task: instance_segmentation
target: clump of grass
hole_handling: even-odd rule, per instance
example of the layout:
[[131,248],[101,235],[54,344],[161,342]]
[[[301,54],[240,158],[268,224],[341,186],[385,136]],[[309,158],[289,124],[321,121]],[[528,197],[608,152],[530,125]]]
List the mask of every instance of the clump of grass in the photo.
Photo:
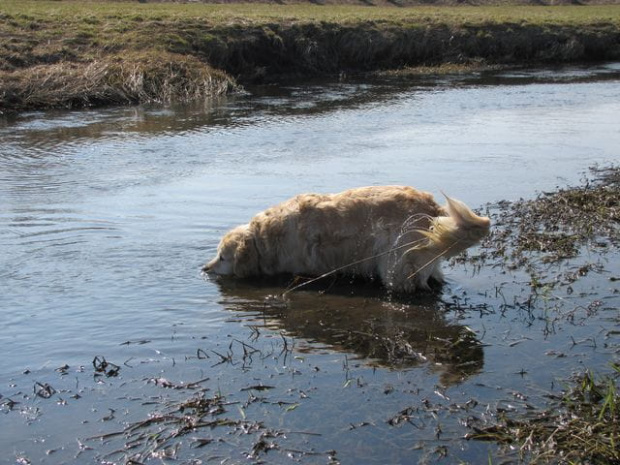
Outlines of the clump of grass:
[[483,62],[477,63],[475,61],[467,63],[443,63],[433,66],[422,66],[405,67],[400,69],[382,70],[375,73],[379,77],[399,78],[404,79],[412,78],[423,76],[432,76],[455,75],[476,73],[497,71],[502,68],[497,65],[490,65]]
[[185,101],[210,98],[227,92],[235,87],[235,82],[226,74],[200,62],[197,58],[167,53],[135,53],[122,56],[111,56],[85,63],[61,61],[55,64],[36,66],[13,71],[0,71],[0,79],[3,83],[0,95],[0,114],[3,109],[23,110],[39,108],[77,108],[116,104],[120,105],[153,102]]
[[512,419],[500,412],[498,424],[480,428],[474,427],[474,433],[467,435],[468,439],[490,440],[502,443],[519,444],[522,458],[527,458],[528,463],[586,463],[615,464],[620,463],[620,390],[618,379],[620,375],[620,366],[613,364],[614,373],[597,380],[589,370],[576,378],[563,396],[555,400],[547,409],[537,412],[531,419]]

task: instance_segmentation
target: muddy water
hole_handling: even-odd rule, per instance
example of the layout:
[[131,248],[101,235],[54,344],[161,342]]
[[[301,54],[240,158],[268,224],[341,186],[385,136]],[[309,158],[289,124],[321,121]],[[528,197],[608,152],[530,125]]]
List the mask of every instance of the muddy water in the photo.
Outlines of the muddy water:
[[[164,460],[194,463],[254,461],[324,463],[410,463],[443,457],[475,463],[506,453],[493,444],[463,441],[471,418],[483,419],[491,406],[517,411],[540,403],[565,377],[585,366],[597,369],[618,358],[618,282],[606,279],[620,274],[613,254],[603,258],[606,276],[592,274],[573,286],[570,295],[545,295],[527,307],[519,297],[528,293],[527,277],[458,265],[445,269],[449,281],[440,297],[423,296],[405,301],[394,300],[379,290],[346,283],[326,283],[279,298],[285,284],[204,281],[198,269],[213,253],[222,233],[264,208],[303,191],[333,192],[360,185],[407,184],[439,194],[442,190],[476,207],[577,183],[590,166],[620,161],[620,65],[431,78],[405,83],[392,81],[291,84],[261,88],[205,105],[167,108],[130,108],[64,113],[31,113],[0,123],[0,306],[2,313],[0,372],[0,463],[91,463],[95,461],[159,463]],[[184,401],[207,397],[220,406],[202,413],[202,426],[181,428]]]

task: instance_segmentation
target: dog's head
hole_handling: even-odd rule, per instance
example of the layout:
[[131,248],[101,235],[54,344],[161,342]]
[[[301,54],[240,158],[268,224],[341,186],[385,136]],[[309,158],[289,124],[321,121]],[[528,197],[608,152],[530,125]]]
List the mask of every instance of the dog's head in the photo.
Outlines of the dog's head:
[[463,244],[465,248],[475,244],[490,233],[491,222],[488,217],[480,216],[476,214],[463,202],[449,197],[444,194],[447,200],[446,208],[458,234],[456,236]]
[[443,209],[445,214],[432,218],[430,226],[427,230],[417,230],[429,239],[427,243],[413,247],[410,251],[425,249],[431,251],[436,251],[439,257],[448,258],[457,255],[468,248],[475,245],[490,233],[491,222],[488,217],[478,216],[464,203],[458,200],[446,196],[447,204]]
[[234,276],[243,278],[257,275],[259,271],[258,253],[255,246],[253,237],[248,224],[237,227],[225,235],[220,242],[216,256],[202,268],[204,272],[220,275]]

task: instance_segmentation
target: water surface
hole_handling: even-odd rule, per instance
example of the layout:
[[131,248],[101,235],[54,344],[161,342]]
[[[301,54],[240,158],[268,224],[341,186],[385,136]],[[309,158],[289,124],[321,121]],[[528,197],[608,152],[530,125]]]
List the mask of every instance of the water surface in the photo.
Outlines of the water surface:
[[[394,301],[379,291],[345,285],[331,290],[309,289],[290,294],[287,301],[267,297],[282,293],[283,287],[207,281],[199,275],[200,266],[213,254],[222,233],[261,210],[302,191],[335,192],[360,185],[407,184],[441,195],[441,190],[477,208],[505,199],[513,200],[578,182],[590,166],[620,161],[620,66],[612,64],[594,68],[524,71],[477,76],[442,77],[413,81],[299,83],[250,89],[248,93],[197,106],[120,108],[73,112],[31,113],[0,123],[0,307],[2,311],[0,382],[2,463],[83,463],[97,459],[123,462],[128,435],[91,439],[98,435],[117,432],[194,395],[220,394],[230,400],[225,415],[235,426],[201,430],[152,450],[144,446],[139,459],[154,463],[167,457],[197,463],[229,457],[230,463],[263,458],[270,462],[321,461],[396,463],[437,459],[443,454],[476,464],[497,453],[495,445],[462,441],[470,408],[481,405],[541,403],[556,382],[582,366],[603,367],[618,354],[618,333],[601,329],[618,323],[618,285],[590,277],[576,285],[566,307],[542,304],[533,311],[505,306],[527,291],[525,277],[505,277],[491,269],[475,270],[457,266],[446,270],[449,283],[440,298],[420,297],[408,302]],[[256,449],[265,430],[245,431],[239,421],[262,421],[277,449]],[[117,377],[96,373],[92,361],[98,355],[120,367]],[[162,378],[178,384],[206,380],[188,390],[152,381]],[[603,310],[590,313],[588,305],[603,293]],[[55,389],[48,399],[39,389],[46,384]],[[573,320],[561,316],[574,309]]]

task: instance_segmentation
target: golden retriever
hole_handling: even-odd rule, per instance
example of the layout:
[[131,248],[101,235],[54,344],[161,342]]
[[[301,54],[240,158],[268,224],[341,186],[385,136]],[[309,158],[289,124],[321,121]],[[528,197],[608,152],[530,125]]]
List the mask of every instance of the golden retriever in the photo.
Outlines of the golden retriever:
[[446,196],[447,204],[443,207],[436,203],[431,194],[403,186],[357,187],[337,194],[302,194],[257,214],[249,223],[234,228],[221,239],[216,256],[204,266],[203,271],[219,275],[231,275],[239,278],[288,274],[318,277],[334,273],[379,279],[387,289],[408,293],[421,289],[428,290],[430,278],[442,282],[440,259],[456,255],[480,241],[490,231],[490,219],[475,214],[464,203]]

